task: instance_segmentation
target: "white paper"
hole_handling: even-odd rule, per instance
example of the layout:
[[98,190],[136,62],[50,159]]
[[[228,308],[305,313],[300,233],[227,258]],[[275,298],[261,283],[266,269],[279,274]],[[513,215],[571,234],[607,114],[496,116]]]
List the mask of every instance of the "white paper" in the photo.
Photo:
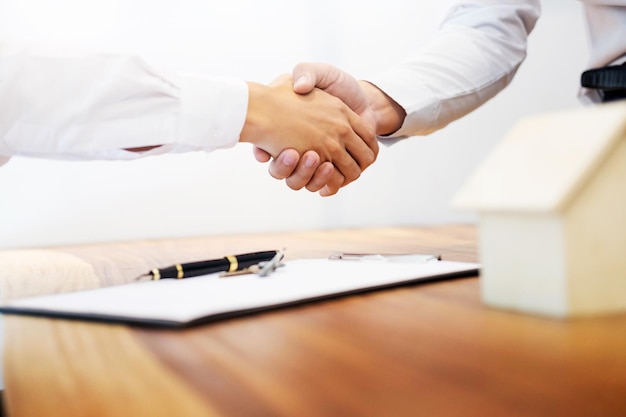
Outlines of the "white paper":
[[183,324],[221,314],[274,306],[364,289],[448,275],[453,273],[477,271],[479,264],[447,261],[435,261],[419,263],[406,263],[374,261],[310,259],[290,261],[267,277],[252,274],[221,278],[216,274],[179,280],[173,279],[132,283],[125,285],[15,300],[4,305],[0,310],[5,313],[63,315],[88,318],[101,318],[131,322],[135,321],[142,322],[150,321]]

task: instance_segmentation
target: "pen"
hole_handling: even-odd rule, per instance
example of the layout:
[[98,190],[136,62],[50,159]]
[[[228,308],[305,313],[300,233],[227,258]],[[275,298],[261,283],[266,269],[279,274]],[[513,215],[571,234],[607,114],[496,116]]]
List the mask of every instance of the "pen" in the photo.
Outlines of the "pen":
[[201,276],[217,272],[232,272],[241,270],[260,263],[272,261],[279,251],[264,251],[235,255],[231,255],[216,259],[181,264],[177,264],[163,268],[155,268],[136,279],[148,278],[152,280],[166,279],[171,278],[178,279]]

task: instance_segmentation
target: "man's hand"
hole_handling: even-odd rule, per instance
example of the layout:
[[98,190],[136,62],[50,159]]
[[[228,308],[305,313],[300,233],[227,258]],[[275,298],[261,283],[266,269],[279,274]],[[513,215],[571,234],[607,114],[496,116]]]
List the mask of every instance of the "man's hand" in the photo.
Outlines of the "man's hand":
[[316,87],[340,99],[347,105],[375,130],[376,128],[376,120],[367,95],[361,83],[349,74],[329,64],[321,63],[301,63],[294,67],[293,74],[293,90],[297,93],[302,94],[306,94],[311,91]]
[[305,94],[316,87],[340,99],[375,129],[377,135],[386,136],[398,130],[402,125],[406,116],[405,110],[383,91],[366,81],[359,81],[347,73],[331,65],[322,63],[300,63],[293,69],[294,85],[294,91],[301,94]]
[[[343,101],[380,135],[391,134],[400,128],[406,115],[404,109],[384,92],[366,81],[358,81],[350,75],[328,64],[318,63],[300,63],[293,70],[294,83],[293,87],[295,92],[305,94],[315,88],[319,88],[337,97]],[[311,191],[321,190],[320,195],[331,195],[336,193],[343,184],[337,179],[336,169],[331,173],[324,164],[317,166],[295,162],[289,157],[286,161],[281,156],[271,162],[269,170],[271,175],[279,179],[284,179],[291,188],[298,189],[304,186]],[[265,162],[270,159],[270,155],[264,155],[260,150],[255,150],[255,157],[260,161]]]
[[[300,94],[307,94],[318,88],[340,99],[357,114],[361,117],[364,122],[374,130],[376,126],[373,112],[361,84],[352,76],[328,64],[318,63],[303,63],[297,65],[293,71],[293,90]],[[331,196],[350,181],[341,181],[341,175],[328,164],[324,162],[320,165],[314,164],[316,157],[310,153],[305,154],[300,161],[294,159],[294,154],[286,150],[279,157],[272,160],[269,171],[274,178],[285,179],[288,186],[293,189],[298,189],[305,187],[311,192],[320,191],[321,196]],[[270,155],[255,147],[254,154],[256,159],[261,162],[266,162],[270,160]],[[375,152],[378,150],[376,142]]]
[[[295,168],[309,169],[309,165],[330,162],[339,173],[331,172],[328,164],[322,165],[318,176],[325,180],[330,173],[331,187],[338,187],[347,184],[354,180],[375,160],[378,150],[378,144],[373,127],[364,120],[339,99],[319,89],[314,89],[306,95],[295,94],[293,90],[293,82],[291,76],[283,76],[269,86],[249,83],[249,100],[247,117],[240,140],[244,142],[252,142],[255,146],[255,156],[260,160],[278,157],[280,152],[289,148],[305,158],[296,162]],[[288,165],[294,163],[293,152],[278,159]],[[297,187],[298,178],[296,174],[288,184],[293,188]],[[312,188],[316,187],[315,176],[311,176],[311,180],[306,183]],[[307,151],[313,151],[319,159],[310,152],[305,155]],[[277,175],[282,175],[279,169]]]
[[[325,196],[329,196],[335,193],[344,184],[344,178],[339,171],[335,169],[332,163],[328,162],[324,162],[320,164],[320,158],[315,151],[307,151],[301,157],[295,149],[285,149],[271,162],[269,170],[270,175],[279,180],[285,179],[287,186],[294,190],[298,190],[304,187],[311,192],[315,192],[320,191],[320,195]],[[268,153],[254,146],[253,153],[257,161],[264,163],[270,161],[271,157]]]

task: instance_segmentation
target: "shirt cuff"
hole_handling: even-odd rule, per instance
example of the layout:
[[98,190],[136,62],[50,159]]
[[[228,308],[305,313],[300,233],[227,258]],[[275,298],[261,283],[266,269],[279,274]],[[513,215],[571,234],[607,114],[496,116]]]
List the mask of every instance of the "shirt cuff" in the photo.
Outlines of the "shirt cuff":
[[231,147],[237,143],[246,118],[248,101],[248,90],[247,85],[244,81],[236,79],[211,77],[187,74],[179,74],[174,77],[174,81],[180,90],[180,106],[179,145],[208,150]]
[[383,91],[404,109],[407,115],[401,127],[395,133],[380,138],[398,138],[431,133],[433,125],[439,111],[438,102],[431,90],[424,83],[416,82],[414,73],[401,67],[396,67],[373,77],[369,77],[367,81]]

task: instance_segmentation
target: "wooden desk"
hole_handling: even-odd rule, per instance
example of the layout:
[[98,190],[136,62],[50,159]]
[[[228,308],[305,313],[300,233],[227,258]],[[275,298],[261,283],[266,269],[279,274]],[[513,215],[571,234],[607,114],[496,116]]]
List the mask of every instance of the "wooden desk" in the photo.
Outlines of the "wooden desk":
[[[10,416],[117,416],[254,416],[324,417],[383,416],[388,417],[507,416],[626,416],[626,316],[567,322],[487,309],[480,304],[478,277],[398,288],[266,312],[181,331],[151,329],[51,319],[5,316],[5,396]],[[449,259],[475,261],[475,230],[467,225],[427,228],[395,228],[275,234],[186,240],[191,246],[202,245],[233,252],[257,248],[287,246],[291,258],[324,256],[335,250],[401,252],[434,250]],[[153,251],[167,244],[151,243]]]

